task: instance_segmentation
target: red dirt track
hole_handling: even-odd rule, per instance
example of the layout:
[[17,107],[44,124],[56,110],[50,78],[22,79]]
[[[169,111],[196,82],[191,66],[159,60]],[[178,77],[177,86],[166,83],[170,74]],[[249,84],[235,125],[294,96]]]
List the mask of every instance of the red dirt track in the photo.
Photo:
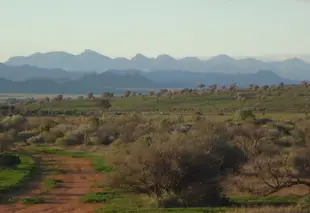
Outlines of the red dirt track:
[[102,204],[85,204],[80,201],[80,197],[86,194],[90,190],[96,190],[93,187],[94,184],[103,180],[103,174],[95,171],[88,159],[80,158],[75,158],[68,156],[66,156],[43,154],[38,155],[43,161],[41,163],[42,167],[50,166],[53,167],[57,165],[56,167],[66,172],[62,174],[48,175],[43,178],[52,178],[59,179],[63,181],[61,188],[55,188],[43,193],[40,189],[42,180],[33,181],[26,187],[30,189],[25,189],[18,193],[16,193],[12,196],[22,198],[28,196],[37,196],[44,197],[46,203],[42,204],[23,204],[19,203],[15,204],[8,204],[0,205],[0,213],[94,213],[94,208],[102,206]]

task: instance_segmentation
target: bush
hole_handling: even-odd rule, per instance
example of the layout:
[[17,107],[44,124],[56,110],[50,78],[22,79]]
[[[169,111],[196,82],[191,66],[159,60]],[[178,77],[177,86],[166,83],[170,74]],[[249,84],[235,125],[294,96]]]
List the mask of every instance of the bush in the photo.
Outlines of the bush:
[[[218,126],[212,124],[200,123],[186,135],[162,133],[160,134],[153,134],[148,143],[144,143],[139,141],[121,145],[111,148],[107,155],[107,161],[116,171],[106,175],[106,184],[112,188],[123,188],[138,193],[146,194],[150,196],[155,195],[160,200],[166,194],[173,194],[182,201],[182,205],[193,206],[208,205],[220,205],[223,201],[221,194],[220,178],[227,170],[236,169],[245,159],[244,154],[235,146],[227,142],[227,137],[224,130]],[[167,203],[163,201],[162,204]]]
[[0,133],[0,153],[2,153],[7,150],[8,150],[10,146],[12,146],[15,140],[14,136],[8,132],[4,132],[6,133]]
[[239,109],[241,110],[237,110],[234,115],[234,119],[238,121],[242,121],[250,119],[251,120],[255,119],[255,117],[251,109]]
[[68,146],[75,145],[79,145],[84,143],[84,134],[81,132],[77,130],[73,130],[73,131],[66,133],[64,137],[62,138],[58,138],[56,142],[59,145]]
[[13,129],[18,130],[22,129],[27,122],[27,119],[24,117],[20,115],[15,115],[11,116],[8,116],[2,119],[2,122],[1,120],[0,124],[5,130]]
[[5,153],[0,154],[0,167],[10,167],[15,166],[21,163],[21,161],[19,157],[19,156],[14,155],[10,153],[5,152]]
[[46,143],[50,144],[54,144],[58,138],[59,137],[63,137],[63,134],[53,134],[52,132],[44,131],[45,132],[41,132],[40,135],[44,141]]
[[300,209],[310,210],[310,196],[308,196],[310,195],[306,196],[299,201],[298,203],[298,207],[302,208]]
[[[9,167],[5,169],[0,169],[0,194],[12,189],[17,189],[21,187],[24,182],[30,178],[34,171],[36,167],[36,163],[34,159],[31,156],[25,155],[21,153],[12,153],[12,155],[19,157],[20,161],[20,163],[16,164],[17,165],[13,167]],[[16,160],[14,163],[17,163],[17,157]]]
[[32,137],[36,136],[36,134],[38,133],[25,131],[23,132],[18,133],[18,139],[24,141],[26,141]]

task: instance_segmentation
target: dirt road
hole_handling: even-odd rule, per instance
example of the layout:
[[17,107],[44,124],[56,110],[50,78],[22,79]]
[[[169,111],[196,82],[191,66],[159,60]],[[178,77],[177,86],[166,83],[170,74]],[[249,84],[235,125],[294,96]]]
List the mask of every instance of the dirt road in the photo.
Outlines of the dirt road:
[[[20,204],[22,203],[0,205],[0,213],[92,213],[95,208],[103,205],[95,204],[85,204],[80,201],[80,197],[86,194],[90,190],[96,190],[94,184],[103,180],[103,174],[96,172],[94,168],[93,169],[91,163],[88,159],[80,158],[74,158],[69,156],[65,156],[45,154],[41,154],[37,156],[41,158],[41,167],[44,168],[57,169],[62,172],[58,174],[49,174],[43,178],[43,180],[37,180],[32,182],[24,189],[14,194],[13,197],[24,198],[22,197],[37,196],[43,197],[46,203],[42,204]],[[58,179],[62,181],[60,188],[54,188],[47,191],[42,191],[42,181],[48,178]]]

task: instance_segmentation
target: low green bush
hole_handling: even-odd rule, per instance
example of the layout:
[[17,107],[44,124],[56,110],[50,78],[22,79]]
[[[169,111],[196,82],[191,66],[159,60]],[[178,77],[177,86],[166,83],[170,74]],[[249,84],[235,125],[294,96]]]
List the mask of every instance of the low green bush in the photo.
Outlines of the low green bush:
[[0,194],[7,192],[14,189],[17,189],[23,186],[23,185],[27,180],[31,178],[31,177],[35,171],[36,167],[36,162],[34,158],[28,155],[20,153],[10,153],[14,156],[20,157],[19,158],[21,162],[14,167],[8,168],[4,168],[0,169]]
[[17,165],[21,163],[20,157],[11,153],[5,152],[1,154],[0,155],[0,169],[4,169],[8,167],[12,167]]

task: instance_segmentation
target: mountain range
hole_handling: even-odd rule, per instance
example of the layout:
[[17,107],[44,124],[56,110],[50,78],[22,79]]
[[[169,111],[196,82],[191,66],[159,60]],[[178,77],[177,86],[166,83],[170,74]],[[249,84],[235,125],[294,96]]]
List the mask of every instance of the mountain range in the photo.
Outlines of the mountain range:
[[76,55],[70,53],[57,51],[45,53],[37,53],[27,56],[18,56],[10,58],[4,63],[9,66],[19,66],[28,65],[40,68],[55,69],[53,72],[57,72],[57,68],[72,72],[98,72],[100,73],[109,70],[140,70],[146,72],[155,71],[172,70],[196,72],[209,73],[228,73],[232,74],[239,73],[255,73],[260,70],[269,70],[284,78],[301,81],[302,80],[310,80],[310,64],[299,58],[293,58],[280,61],[269,61],[269,62],[258,60],[254,58],[235,59],[227,55],[222,54],[212,57],[207,60],[202,60],[196,57],[186,57],[181,59],[177,59],[165,54],[160,55],[155,58],[149,58],[139,53],[130,59],[122,57],[112,58],[91,50],[87,49],[83,52]]
[[90,50],[86,50],[83,53],[76,55],[64,52],[36,53],[32,55],[24,57],[24,56],[13,57],[4,63],[0,63],[0,93],[21,93],[84,94],[88,92],[101,93],[105,91],[109,92],[122,93],[125,89],[146,92],[151,89],[168,88],[196,88],[200,84],[210,85],[212,84],[227,85],[234,82],[240,87],[245,87],[251,84],[266,85],[283,83],[288,84],[293,84],[300,83],[301,80],[310,80],[310,64],[298,58],[294,58],[281,61],[276,61],[266,62],[252,58],[240,59],[235,59],[226,55],[218,55],[207,60],[203,60],[193,57],[188,57],[180,59],[176,59],[168,55],[160,55],[155,58],[149,58],[139,53],[134,57],[130,59],[124,58],[111,58]]

